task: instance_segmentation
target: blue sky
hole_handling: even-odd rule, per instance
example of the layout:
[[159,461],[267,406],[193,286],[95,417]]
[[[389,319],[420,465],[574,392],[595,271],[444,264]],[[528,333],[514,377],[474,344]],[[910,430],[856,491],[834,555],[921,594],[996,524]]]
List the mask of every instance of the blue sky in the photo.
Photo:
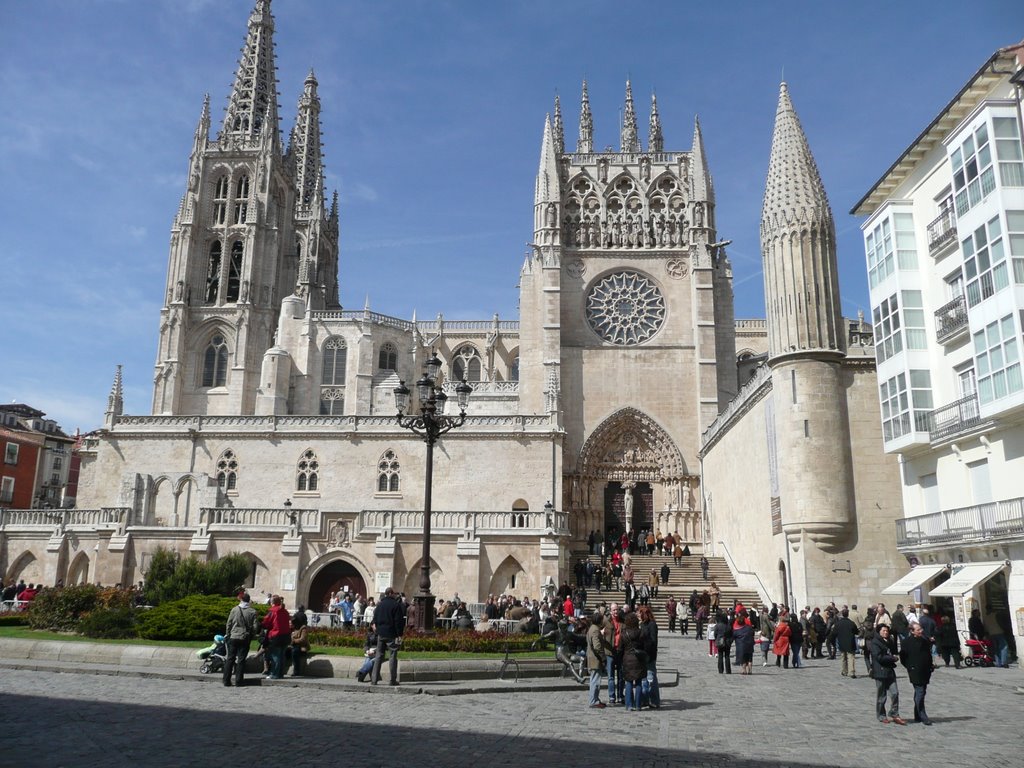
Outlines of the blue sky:
[[[1024,38],[1024,3],[1008,2],[732,2],[464,2],[273,0],[282,128],[289,131],[306,72],[314,67],[320,84],[328,188],[341,191],[340,290],[343,305],[401,316],[468,318],[517,317],[517,276],[532,229],[532,196],[543,122],[557,90],[562,99],[567,146],[574,148],[581,78],[588,78],[597,147],[617,144],[625,78],[631,77],[645,144],[650,91],[656,90],[667,150],[689,150],[694,115],[699,113],[718,201],[719,236],[732,239],[737,318],[764,316],[758,228],[778,88],[783,72],[820,167],[836,218],[844,314],[868,308],[860,223],[846,212],[995,49]],[[224,111],[253,0],[0,0],[0,365],[0,402],[25,401],[55,417],[67,431],[98,427],[116,364],[125,364],[126,412],[148,413],[171,222],[185,185],[188,155],[204,94],[209,91],[215,127]]]

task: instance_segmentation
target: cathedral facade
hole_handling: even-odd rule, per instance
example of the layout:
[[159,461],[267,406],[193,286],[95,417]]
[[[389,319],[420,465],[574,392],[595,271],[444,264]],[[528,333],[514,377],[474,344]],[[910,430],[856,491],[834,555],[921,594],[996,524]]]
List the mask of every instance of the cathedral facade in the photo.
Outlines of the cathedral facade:
[[[734,413],[740,381],[764,355],[769,362],[752,375],[788,381],[811,401],[816,442],[802,442],[808,420],[777,413],[781,468],[783,535],[768,541],[791,557],[812,548],[839,553],[857,545],[859,504],[852,452],[882,448],[851,441],[844,367],[849,327],[839,313],[833,227],[819,178],[806,203],[820,217],[802,253],[770,233],[793,225],[766,203],[769,323],[734,320],[730,264],[717,231],[715,196],[698,122],[689,150],[666,150],[656,103],[652,96],[646,149],[628,81],[619,149],[595,150],[589,100],[584,82],[576,146],[567,149],[560,103],[544,123],[533,207],[534,238],[519,275],[520,318],[461,321],[393,317],[340,307],[338,287],[339,201],[325,192],[316,77],[306,77],[287,143],[282,140],[274,72],[273,20],[269,0],[258,0],[248,22],[246,41],[222,125],[214,132],[208,99],[203,105],[189,162],[187,189],[174,219],[150,415],[123,414],[119,371],[111,391],[103,429],[85,439],[77,509],[24,521],[37,535],[2,539],[7,574],[38,573],[37,580],[139,581],[158,545],[206,558],[242,551],[253,560],[252,584],[318,610],[339,586],[367,595],[390,585],[414,594],[421,564],[426,446],[395,420],[394,388],[417,380],[433,353],[441,359],[444,392],[466,379],[473,389],[465,425],[443,436],[433,461],[431,570],[434,594],[476,600],[504,590],[536,595],[547,580],[562,581],[589,534],[644,529],[678,532],[696,551],[731,533],[729,524],[713,531],[706,510],[706,487],[720,482],[742,498],[745,453],[715,454],[707,430],[722,430],[722,414]],[[753,568],[759,544],[735,535],[734,569]],[[790,284],[794,257],[819,282]],[[725,511],[725,490],[716,496],[716,514],[743,519],[745,508]],[[768,187],[793,170],[774,163]],[[848,472],[833,483],[830,462]],[[773,502],[752,515],[769,521]],[[762,588],[762,598],[783,602],[783,596]],[[874,384],[871,350],[862,355]],[[714,478],[700,467],[710,455]],[[777,191],[787,205],[794,188]],[[877,424],[877,401],[866,419]],[[816,467],[813,477],[793,468]]]

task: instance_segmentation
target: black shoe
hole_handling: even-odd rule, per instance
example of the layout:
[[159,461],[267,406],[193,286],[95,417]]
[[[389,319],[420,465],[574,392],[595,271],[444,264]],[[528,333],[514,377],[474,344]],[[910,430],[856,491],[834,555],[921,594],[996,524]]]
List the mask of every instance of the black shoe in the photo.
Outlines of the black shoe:
[[393,680],[389,682],[390,687],[391,686],[399,686],[399,682],[397,680]]
[[356,677],[357,681],[361,683],[365,682],[366,678],[366,673],[360,672],[356,674]]
[[933,722],[929,719],[924,719],[920,721],[926,726],[932,726]]
[[223,681],[223,685],[226,687],[231,687],[231,682],[229,681]]

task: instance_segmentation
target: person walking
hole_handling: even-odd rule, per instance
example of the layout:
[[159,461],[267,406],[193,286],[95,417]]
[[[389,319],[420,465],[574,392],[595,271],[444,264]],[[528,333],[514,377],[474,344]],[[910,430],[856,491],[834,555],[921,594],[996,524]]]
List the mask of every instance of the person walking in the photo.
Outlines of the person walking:
[[731,674],[731,667],[730,652],[733,640],[733,631],[732,624],[724,612],[720,611],[716,614],[716,622],[714,630],[714,643],[718,659],[718,673]]
[[951,655],[954,661],[956,670],[961,668],[962,658],[960,646],[960,639],[955,625],[949,616],[942,616],[938,631],[938,641],[940,653],[944,661],[946,667],[949,667]]
[[587,631],[587,662],[590,675],[589,684],[589,708],[605,709],[607,705],[600,700],[601,673],[605,666],[610,648],[602,630],[604,625],[604,616],[600,611],[596,611],[593,615],[591,623]]
[[602,629],[606,642],[606,669],[609,704],[614,705],[623,701],[622,659],[622,647],[621,638],[623,614],[616,603],[611,603],[609,614],[605,619]]
[[675,596],[670,596],[665,604],[665,608],[669,623],[667,632],[672,633],[676,631],[676,627],[678,616],[678,606],[674,597]]
[[738,613],[733,626],[733,639],[736,650],[736,663],[740,668],[740,675],[752,675],[752,663],[754,651],[754,629],[748,619],[746,610],[742,610]]
[[781,666],[787,670],[789,667],[789,661],[791,628],[787,613],[783,612],[780,616],[773,635],[773,652],[776,656],[776,666]]
[[922,723],[927,726],[931,726],[932,722],[926,713],[925,700],[927,689],[933,669],[932,643],[930,639],[925,636],[923,628],[920,623],[914,623],[910,625],[910,636],[904,641],[901,656],[902,663],[907,669],[910,681],[914,688],[914,721]]
[[860,633],[860,628],[849,618],[849,610],[844,607],[841,611],[835,627],[835,635],[836,645],[842,660],[841,675],[856,679],[857,639]]
[[225,631],[227,654],[223,669],[223,686],[232,685],[232,673],[234,673],[234,685],[237,687],[243,685],[245,663],[250,647],[251,641],[258,635],[259,629],[258,613],[251,605],[251,599],[248,592],[242,592],[239,596],[239,604],[232,608],[227,619]]
[[775,622],[771,621],[770,613],[767,607],[762,607],[760,617],[759,631],[760,647],[763,657],[762,667],[768,667],[768,655],[771,648],[774,636],[775,626]]
[[371,679],[371,685],[377,685],[381,677],[381,665],[385,650],[390,650],[389,668],[390,686],[399,686],[398,673],[398,651],[405,627],[405,612],[401,603],[396,597],[393,588],[388,587],[374,612],[373,622],[376,627],[378,638]]
[[268,644],[267,652],[270,659],[270,669],[265,679],[279,680],[283,678],[286,648],[291,644],[291,619],[285,607],[283,598],[279,595],[273,595],[271,599],[271,609],[262,621],[262,627],[268,630],[267,640]]
[[708,580],[709,563],[706,556],[702,555],[700,559],[700,566],[702,574],[703,580],[706,581]]
[[638,611],[638,616],[640,621],[641,643],[646,659],[646,674],[641,686],[641,703],[658,710],[661,705],[659,684],[656,665],[658,653],[658,628],[649,606],[642,606]]
[[790,644],[792,656],[792,667],[795,669],[804,667],[801,660],[801,651],[804,640],[804,631],[801,621],[791,614],[789,615],[790,632]]
[[[899,695],[895,669],[898,661],[890,640],[890,628],[888,624],[881,624],[875,630],[870,649],[872,672],[876,685],[876,716],[880,723],[894,723],[898,725],[906,725],[906,721],[899,716]],[[886,702],[891,696],[891,702],[886,715]]]

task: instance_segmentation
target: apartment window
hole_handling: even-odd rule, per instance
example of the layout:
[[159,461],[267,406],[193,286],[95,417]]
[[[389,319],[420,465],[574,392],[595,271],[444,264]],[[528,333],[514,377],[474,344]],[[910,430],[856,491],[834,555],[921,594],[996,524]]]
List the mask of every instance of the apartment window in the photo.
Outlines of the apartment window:
[[952,300],[963,296],[964,292],[963,278],[962,273],[958,271],[946,278],[947,292],[948,298]]
[[1019,356],[1019,347],[1013,315],[1009,315],[990,324],[973,336],[979,400],[982,404],[990,402],[1020,391],[1023,387]]
[[226,216],[228,189],[228,176],[220,176],[216,183],[214,199],[214,224],[224,224]]
[[961,398],[969,397],[977,393],[977,384],[975,370],[972,365],[971,367],[956,368],[958,389]]
[[967,296],[969,305],[973,307],[1009,285],[1008,267],[1005,261],[1005,249],[998,215],[987,223],[979,227],[961,243],[964,257],[964,268],[967,285]]
[[1016,284],[1024,284],[1024,211],[1006,210],[1007,237],[1012,261],[1013,279]]
[[880,397],[883,425],[883,439],[887,442],[908,433],[910,429],[909,406],[909,401],[907,389],[906,374],[902,372],[880,385]]
[[377,492],[398,492],[400,488],[400,465],[395,454],[392,450],[388,450],[383,455],[378,464]]
[[0,502],[5,503],[11,503],[13,499],[15,483],[15,479],[11,477],[0,478]]
[[917,269],[916,240],[914,229],[913,216],[908,213],[893,213],[893,220],[895,231],[896,260],[899,270]]
[[5,464],[16,465],[18,461],[20,447],[18,443],[7,442],[5,449],[4,460]]
[[297,474],[296,489],[299,491],[307,491],[314,492],[318,490],[319,464],[316,454],[311,450],[307,450],[302,455],[297,465]]
[[249,178],[246,174],[237,179],[236,188],[234,212],[234,224],[244,224],[246,220],[249,194]]
[[894,294],[890,297],[882,301],[880,305],[873,310],[873,319],[876,338],[875,347],[879,362],[883,362],[903,350],[903,342],[899,308],[898,294]]
[[909,290],[900,292],[903,305],[902,313],[905,336],[906,348],[922,350],[927,349],[927,340],[921,291]]
[[954,150],[951,156],[954,184],[956,209],[957,215],[961,216],[977,204],[995,188],[995,175],[992,163],[992,154],[989,141],[987,124],[983,123]]
[[206,349],[204,355],[202,387],[220,387],[225,386],[226,382],[227,363],[228,355],[227,343],[224,337],[215,333]]
[[909,375],[911,390],[911,403],[913,410],[914,431],[928,432],[930,428],[929,423],[930,414],[934,407],[929,370],[910,370]]
[[60,470],[62,467],[62,457],[55,457],[53,460],[53,464],[52,466],[54,470]]
[[1017,120],[1012,117],[993,117],[993,131],[995,139],[997,157],[999,164],[1000,183],[1004,186],[1020,187],[1024,185],[1024,163]]
[[893,242],[890,222],[886,218],[868,234],[866,240],[866,250],[868,263],[870,287],[874,288],[894,271]]

